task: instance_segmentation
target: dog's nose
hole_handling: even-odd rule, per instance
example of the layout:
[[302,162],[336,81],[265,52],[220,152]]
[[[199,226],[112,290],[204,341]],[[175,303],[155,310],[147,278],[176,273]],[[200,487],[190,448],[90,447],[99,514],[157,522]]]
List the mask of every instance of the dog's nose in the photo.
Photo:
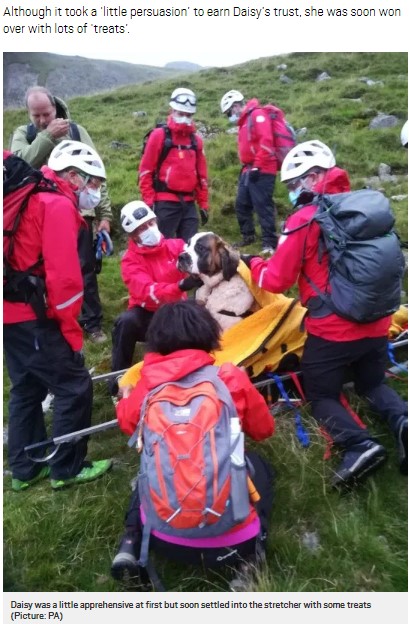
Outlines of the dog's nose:
[[188,270],[192,263],[191,258],[189,254],[185,252],[184,252],[179,255],[177,262],[177,265],[178,269],[184,271],[188,271]]

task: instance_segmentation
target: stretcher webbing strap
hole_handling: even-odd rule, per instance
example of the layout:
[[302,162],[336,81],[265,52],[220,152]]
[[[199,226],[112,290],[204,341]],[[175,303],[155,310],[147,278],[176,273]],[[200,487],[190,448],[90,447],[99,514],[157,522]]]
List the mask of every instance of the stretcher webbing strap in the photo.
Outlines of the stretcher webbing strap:
[[394,351],[392,343],[388,342],[388,356],[393,365],[397,367],[398,369],[407,374],[408,371],[407,366],[398,363],[394,355]]
[[298,409],[291,401],[284,387],[284,385],[280,376],[272,373],[268,375],[274,380],[279,391],[289,408],[291,408],[294,412],[294,419],[297,438],[303,447],[308,447],[310,443],[309,435],[302,425],[301,415]]
[[300,396],[303,402],[306,402],[306,398],[298,376],[297,374],[291,371],[287,373],[290,377]]

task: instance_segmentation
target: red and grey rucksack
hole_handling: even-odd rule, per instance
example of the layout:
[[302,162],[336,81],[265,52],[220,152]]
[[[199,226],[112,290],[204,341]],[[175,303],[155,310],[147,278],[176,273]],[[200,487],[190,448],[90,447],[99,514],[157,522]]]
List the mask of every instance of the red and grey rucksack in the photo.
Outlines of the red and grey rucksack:
[[44,316],[44,305],[38,305],[43,299],[43,294],[40,290],[42,280],[35,274],[35,270],[39,268],[44,261],[41,257],[32,265],[23,271],[18,271],[13,268],[14,240],[23,215],[28,205],[31,196],[40,192],[59,193],[56,185],[45,177],[42,172],[32,167],[25,161],[19,157],[7,151],[3,151],[3,296],[5,300],[13,302],[22,302],[31,304],[38,316]]
[[217,374],[219,369],[215,366],[205,366],[177,381],[163,384],[148,392],[141,409],[141,417],[136,431],[128,443],[131,447],[135,445],[142,451],[138,485],[144,522],[142,545],[139,564],[145,567],[148,563],[149,537],[152,529],[174,537],[199,538],[222,535],[247,518],[250,512],[246,462],[244,456],[244,439],[236,409],[229,390]]
[[[144,137],[141,153],[141,158],[145,151],[148,140],[152,132],[157,128],[163,129],[164,133],[164,139],[161,152],[157,162],[153,177],[153,186],[155,191],[160,192],[172,192],[172,188],[171,190],[164,181],[159,180],[159,172],[170,151],[173,149],[184,150],[194,150],[197,155],[198,145],[196,133],[192,132],[190,136],[190,144],[184,145],[175,144],[172,139],[172,134],[170,128],[166,123],[158,123],[157,125],[146,133]],[[198,174],[198,180],[200,180],[200,176]],[[196,158],[196,164],[197,162],[197,156]]]
[[253,108],[248,111],[248,128],[250,133],[253,124],[251,114],[255,109],[261,109],[267,114],[271,121],[272,131],[275,149],[275,155],[278,165],[278,170],[280,170],[284,159],[288,153],[296,144],[296,135],[292,126],[288,123],[282,110],[273,104],[268,104],[266,105]]

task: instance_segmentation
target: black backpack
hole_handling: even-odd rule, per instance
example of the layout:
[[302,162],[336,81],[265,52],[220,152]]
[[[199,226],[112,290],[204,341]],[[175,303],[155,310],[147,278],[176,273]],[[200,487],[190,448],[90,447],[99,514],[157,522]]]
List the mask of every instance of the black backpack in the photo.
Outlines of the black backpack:
[[[159,156],[155,171],[153,177],[153,186],[155,191],[159,192],[163,192],[167,191],[172,192],[165,182],[159,180],[159,172],[162,165],[169,153],[171,149],[194,150],[197,154],[198,147],[196,134],[193,131],[190,136],[190,145],[180,145],[173,143],[171,131],[167,124],[163,123],[158,123],[157,125],[146,133],[144,137],[141,153],[141,157],[143,156],[149,138],[154,129],[161,128],[164,130],[164,140],[161,152]],[[179,192],[173,191],[174,192],[179,195]]]
[[39,318],[45,318],[45,287],[44,280],[34,273],[44,261],[41,257],[32,265],[22,272],[13,268],[12,264],[14,248],[14,238],[19,226],[23,215],[28,205],[30,197],[35,194],[41,192],[59,193],[55,184],[44,176],[42,172],[34,168],[21,158],[13,154],[5,153],[3,157],[3,298],[8,301],[15,302],[23,302],[31,305]]
[[[31,123],[27,125],[26,132],[26,140],[30,146],[37,136],[38,130],[34,124]],[[70,122],[70,129],[69,134],[71,139],[75,141],[81,141],[80,133],[78,126],[74,122]]]
[[393,228],[395,221],[388,199],[378,191],[365,189],[353,192],[315,197],[312,203],[318,203],[318,210],[307,225],[317,222],[321,230],[319,257],[320,262],[324,250],[328,251],[330,292],[320,290],[313,280],[313,276],[303,273],[304,277],[316,293],[317,297],[311,297],[307,304],[311,318],[322,318],[334,313],[348,320],[359,323],[369,323],[391,315],[400,307],[402,281],[405,264],[399,239]]

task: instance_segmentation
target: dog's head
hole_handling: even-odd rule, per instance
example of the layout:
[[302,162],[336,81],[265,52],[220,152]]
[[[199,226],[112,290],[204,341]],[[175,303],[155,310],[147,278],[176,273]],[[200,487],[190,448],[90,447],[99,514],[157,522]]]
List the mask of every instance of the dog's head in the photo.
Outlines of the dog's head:
[[186,245],[183,253],[179,255],[177,266],[180,271],[196,274],[201,274],[212,276],[222,271],[223,279],[228,281],[235,275],[240,260],[239,253],[234,250],[219,236],[211,232],[202,232],[193,236]]

